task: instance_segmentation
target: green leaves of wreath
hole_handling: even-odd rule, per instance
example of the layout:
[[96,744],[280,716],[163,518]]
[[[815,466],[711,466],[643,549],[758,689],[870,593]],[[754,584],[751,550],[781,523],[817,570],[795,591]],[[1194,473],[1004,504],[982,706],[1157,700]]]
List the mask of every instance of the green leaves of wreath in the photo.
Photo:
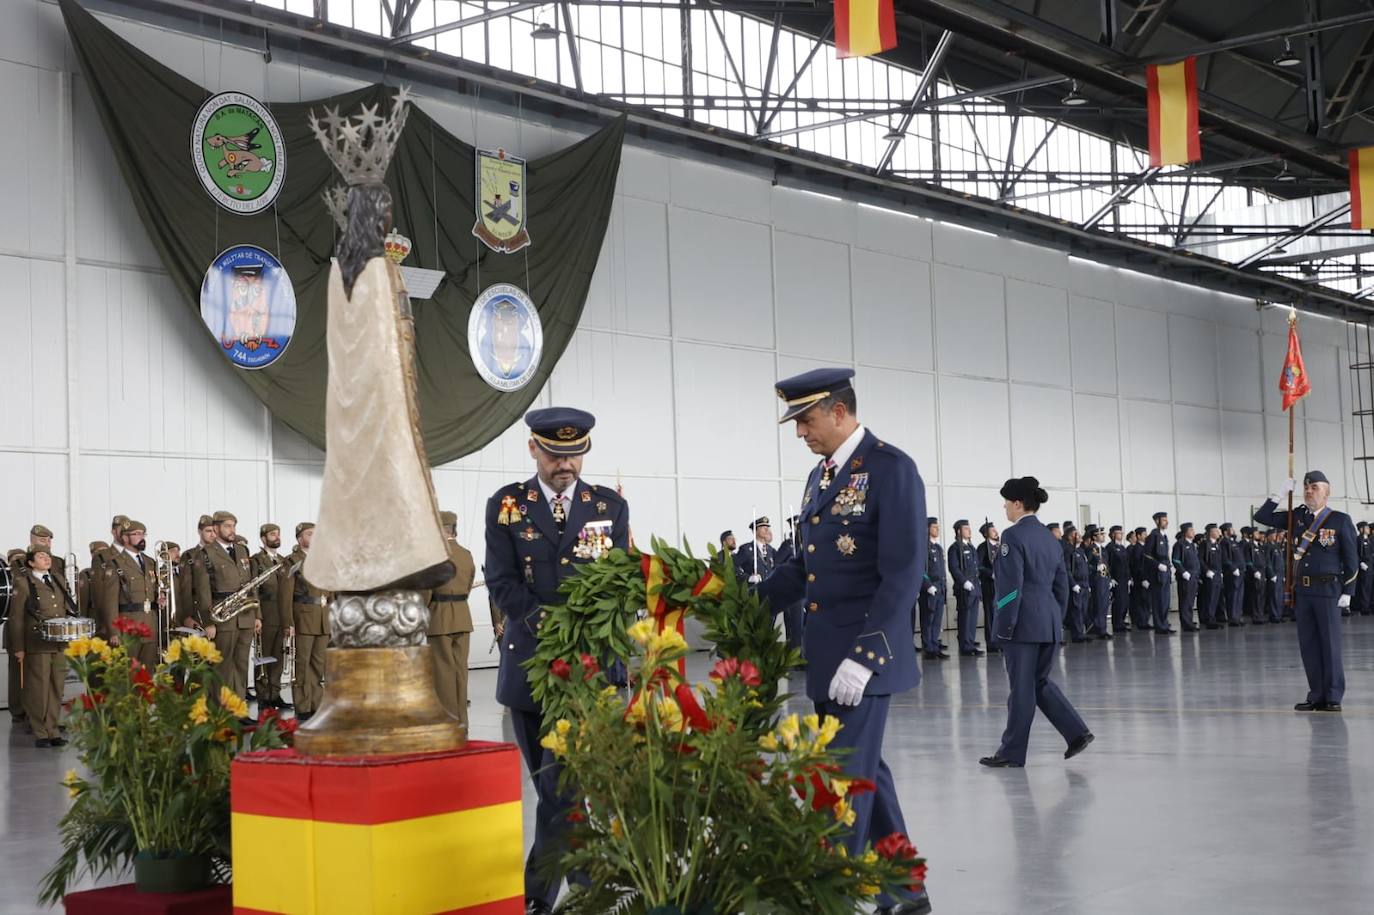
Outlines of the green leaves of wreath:
[[[533,698],[542,705],[547,723],[567,714],[565,692],[550,688],[551,666],[559,659],[575,667],[584,653],[603,665],[635,653],[626,629],[648,615],[651,601],[658,606],[660,596],[669,611],[684,609],[688,618],[699,620],[716,656],[750,661],[759,669],[763,683],[758,695],[765,707],[758,710],[761,718],[770,717],[778,705],[777,683],[802,658],[778,638],[772,613],[744,583],[736,578],[730,556],[708,544],[709,560],[696,559],[685,542],[681,551],[654,537],[649,555],[660,560],[666,581],[647,595],[645,552],[616,549],[595,562],[583,565],[559,586],[566,603],[546,606],[535,656],[525,663]],[[710,571],[721,584],[694,595],[693,591]]]

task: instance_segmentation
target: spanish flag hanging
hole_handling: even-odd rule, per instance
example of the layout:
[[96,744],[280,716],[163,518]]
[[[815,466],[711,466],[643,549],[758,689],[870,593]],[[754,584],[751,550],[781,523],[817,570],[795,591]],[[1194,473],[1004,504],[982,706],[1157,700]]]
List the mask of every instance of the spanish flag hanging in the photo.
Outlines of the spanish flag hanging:
[[1359,230],[1374,228],[1374,218],[1366,220],[1364,209],[1366,205],[1371,207],[1371,218],[1374,216],[1374,146],[1349,150],[1349,169],[1351,216],[1351,228]]
[[1152,166],[1178,165],[1198,161],[1201,157],[1198,116],[1196,57],[1189,57],[1175,64],[1147,66],[1147,74],[1150,160]]
[[834,40],[838,58],[861,57],[868,56],[894,48],[897,44],[894,13],[892,0],[834,0]]

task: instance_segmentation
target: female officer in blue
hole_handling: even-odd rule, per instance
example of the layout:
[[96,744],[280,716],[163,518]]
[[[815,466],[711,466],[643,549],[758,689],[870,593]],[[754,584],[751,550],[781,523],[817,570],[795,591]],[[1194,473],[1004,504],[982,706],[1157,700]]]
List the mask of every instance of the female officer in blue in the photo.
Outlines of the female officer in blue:
[[[1349,606],[1359,571],[1357,533],[1349,515],[1329,508],[1330,483],[1321,471],[1308,471],[1303,480],[1303,505],[1293,510],[1295,598],[1300,651],[1309,686],[1306,700],[1294,706],[1299,711],[1340,711],[1346,682],[1343,674],[1340,611]],[[1279,494],[1272,495],[1253,516],[1258,523],[1287,529],[1290,514],[1277,508],[1279,499],[1294,489],[1294,480],[1287,479]]]
[[997,596],[993,632],[1001,648],[1009,682],[1008,723],[997,753],[979,760],[982,765],[992,767],[1019,767],[1024,766],[1030,729],[1037,706],[1068,742],[1065,759],[1078,755],[1094,738],[1084,721],[1049,676],[1062,635],[1062,619],[1071,594],[1060,545],[1034,514],[1048,497],[1034,477],[1008,479],[1001,490],[1009,525],[1003,532],[995,570]]

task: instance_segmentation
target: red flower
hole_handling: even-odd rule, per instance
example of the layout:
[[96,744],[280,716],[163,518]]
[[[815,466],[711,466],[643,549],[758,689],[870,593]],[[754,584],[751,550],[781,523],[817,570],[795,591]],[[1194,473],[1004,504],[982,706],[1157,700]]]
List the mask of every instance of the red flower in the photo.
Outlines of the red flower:
[[279,711],[271,707],[266,707],[261,709],[258,718],[259,723],[264,723],[270,720],[279,718]]
[[[823,778],[823,773],[833,778],[844,778],[838,766],[824,764],[814,768],[806,775],[799,775],[794,778],[796,785],[795,790],[799,798],[804,798],[808,780],[813,788],[812,809],[817,811],[832,808],[842,797],[829,788]],[[876,791],[876,784],[867,778],[844,779],[849,783],[846,795],[851,797],[855,795]]]
[[873,848],[879,855],[888,860],[903,861],[915,859],[918,855],[917,850],[905,834],[898,832],[893,832],[879,841]]
[[910,888],[917,890],[923,889],[925,880],[927,875],[927,866],[924,862],[912,868],[910,873],[911,881]]
[[286,736],[295,734],[300,724],[299,719],[293,717],[289,719],[278,717],[275,722],[278,731]]
[[92,694],[86,693],[82,693],[79,698],[84,709],[88,711],[93,710],[95,706],[104,702],[106,697],[104,693],[98,693]]
[[571,810],[567,815],[567,820],[572,823],[579,824],[585,822],[587,818],[584,812],[580,810]]
[[581,653],[580,658],[583,671],[583,677],[584,681],[591,680],[596,674],[600,672],[600,666],[596,659],[587,653]]
[[131,635],[141,639],[152,639],[152,631],[147,623],[134,620],[128,617],[120,617],[114,621],[114,628],[124,635]]
[[761,675],[758,669],[753,663],[746,660],[741,662],[739,670],[740,677],[745,686],[752,687],[757,687],[761,685]]
[[752,662],[744,661],[734,658],[727,658],[719,661],[715,664],[710,674],[710,678],[719,682],[723,682],[733,677],[738,676],[745,686],[756,687],[761,684],[761,676],[759,670]]
[[550,666],[550,671],[553,676],[563,680],[569,680],[571,673],[571,667],[569,663],[562,659],[555,659]]
[[131,667],[132,671],[131,682],[133,686],[142,696],[149,703],[153,702],[156,688],[152,677],[147,669],[135,660],[131,660]]

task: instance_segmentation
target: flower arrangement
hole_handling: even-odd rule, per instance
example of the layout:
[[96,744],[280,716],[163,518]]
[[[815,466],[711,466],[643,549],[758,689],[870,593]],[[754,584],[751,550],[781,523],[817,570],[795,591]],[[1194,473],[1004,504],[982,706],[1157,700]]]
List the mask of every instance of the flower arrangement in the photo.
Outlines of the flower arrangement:
[[[728,557],[712,556],[712,566],[654,541],[654,554],[614,552],[564,583],[569,605],[546,608],[539,650],[529,668],[546,708],[548,729],[541,743],[563,763],[561,789],[583,801],[569,814],[571,847],[561,864],[586,876],[559,905],[567,915],[614,912],[653,915],[731,915],[742,912],[850,913],[881,891],[923,884],[926,864],[905,835],[895,834],[850,854],[847,832],[854,819],[851,799],[875,786],[843,774],[843,756],[830,747],[841,725],[831,716],[784,714],[777,684],[796,656],[777,640],[771,617],[729,569]],[[681,622],[688,611],[703,619],[721,657],[703,683],[688,682]],[[600,660],[614,653],[629,661],[628,690],[610,684]],[[649,607],[649,616],[635,621],[635,607]]]
[[[96,878],[123,871],[133,862],[137,876],[140,862],[173,859],[204,859],[222,878],[228,874],[229,764],[243,742],[245,729],[238,719],[248,714],[247,702],[221,683],[212,668],[222,657],[211,641],[196,635],[173,640],[154,671],[134,659],[138,644],[154,636],[147,624],[120,618],[115,624],[120,640],[115,646],[97,637],[70,642],[64,653],[85,688],[68,716],[69,731],[88,776],[71,770],[64,779],[73,803],[59,824],[63,853],[41,881],[40,902],[59,902],[84,862],[86,871]],[[247,740],[252,750],[284,747],[296,725],[267,709]]]

